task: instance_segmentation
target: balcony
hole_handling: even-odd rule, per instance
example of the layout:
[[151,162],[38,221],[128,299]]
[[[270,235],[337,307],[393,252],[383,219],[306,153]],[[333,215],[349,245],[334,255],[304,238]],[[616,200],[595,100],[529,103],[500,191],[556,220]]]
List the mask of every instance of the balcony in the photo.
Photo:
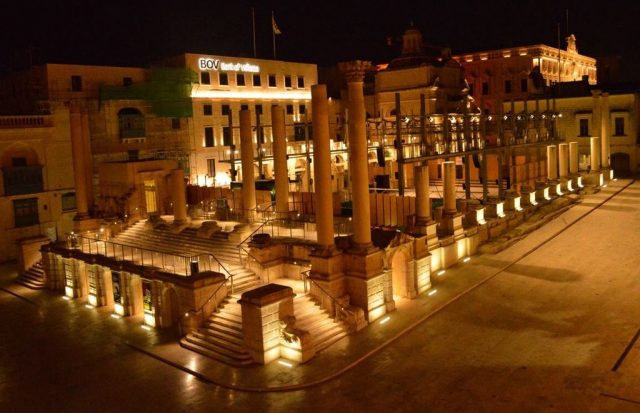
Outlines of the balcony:
[[4,180],[4,191],[6,196],[29,194],[43,192],[43,181],[42,172],[43,166],[39,165],[34,166],[30,166],[8,167],[2,168]]
[[0,129],[25,128],[32,128],[49,127],[53,126],[53,122],[51,116],[0,116]]

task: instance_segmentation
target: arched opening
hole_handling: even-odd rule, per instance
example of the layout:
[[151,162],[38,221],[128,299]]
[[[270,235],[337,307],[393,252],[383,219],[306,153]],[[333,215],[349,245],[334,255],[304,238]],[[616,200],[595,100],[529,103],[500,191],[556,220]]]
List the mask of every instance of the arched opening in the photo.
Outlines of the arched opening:
[[168,328],[178,336],[180,335],[180,307],[179,298],[174,288],[166,288],[162,294],[162,313],[163,327]]
[[145,138],[145,123],[144,116],[138,109],[129,107],[121,109],[118,113],[118,118],[120,135],[120,139]]
[[610,162],[611,166],[614,171],[614,176],[619,177],[627,177],[631,176],[630,159],[630,155],[626,153],[615,153],[611,155]]
[[397,251],[393,256],[391,261],[392,279],[392,287],[394,299],[398,297],[405,297],[408,295],[407,286],[407,257],[405,253],[401,251]]

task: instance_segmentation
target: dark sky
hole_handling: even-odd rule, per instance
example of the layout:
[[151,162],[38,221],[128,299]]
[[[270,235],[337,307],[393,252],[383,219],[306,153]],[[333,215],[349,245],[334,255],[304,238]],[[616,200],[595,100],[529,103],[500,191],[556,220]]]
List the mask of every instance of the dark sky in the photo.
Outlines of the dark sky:
[[561,23],[562,38],[566,35],[566,11],[568,7],[570,32],[575,33],[580,52],[594,57],[621,55],[630,75],[640,69],[640,21],[640,2],[602,1],[598,2],[565,0],[551,1],[432,1],[428,0],[375,2],[353,1],[332,2],[286,1],[257,2],[237,0],[181,1],[168,2],[139,0],[119,1],[67,0],[23,0],[13,3],[3,0],[4,15],[0,48],[0,68],[23,66],[30,60],[35,63],[50,62],[120,65],[147,65],[156,59],[188,51],[243,56],[252,56],[251,25],[251,7],[255,6],[257,27],[258,57],[272,58],[270,15],[272,9],[283,35],[277,37],[277,58],[329,65],[341,60],[364,58],[379,61],[397,55],[397,51],[385,46],[385,39],[390,36],[398,38],[412,20],[422,31],[426,42],[452,48],[454,53],[536,43],[557,44],[557,22]]

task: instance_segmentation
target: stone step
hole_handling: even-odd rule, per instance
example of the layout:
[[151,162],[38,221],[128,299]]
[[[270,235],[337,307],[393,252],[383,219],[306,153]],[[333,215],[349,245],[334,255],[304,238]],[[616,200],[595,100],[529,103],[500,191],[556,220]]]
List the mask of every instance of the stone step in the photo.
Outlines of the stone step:
[[347,331],[343,331],[339,333],[332,336],[327,336],[324,340],[320,341],[313,341],[316,352],[320,352],[338,341],[348,335]]
[[44,289],[47,285],[43,282],[35,281],[24,279],[18,278],[14,281],[18,284],[22,285],[31,289],[37,290]]
[[247,353],[246,349],[244,348],[243,344],[238,345],[238,344],[226,339],[220,339],[214,336],[207,334],[199,329],[198,331],[190,334],[191,338],[196,338],[205,342],[208,344],[206,347],[211,350],[218,351],[228,356],[234,357],[232,356],[239,354]]
[[245,366],[253,364],[253,361],[250,356],[248,358],[238,359],[230,357],[215,351],[210,350],[197,344],[192,343],[185,338],[180,340],[181,346],[210,358],[223,362],[227,364],[238,366]]
[[244,341],[242,337],[234,336],[227,334],[217,330],[210,329],[202,328],[197,331],[209,337],[208,340],[221,341],[219,342],[226,343],[231,346],[235,346],[239,350],[243,349]]
[[242,334],[242,327],[238,328],[237,326],[233,325],[229,325],[221,323],[211,322],[206,322],[204,328],[211,330],[217,331],[226,335],[242,339],[243,335]]

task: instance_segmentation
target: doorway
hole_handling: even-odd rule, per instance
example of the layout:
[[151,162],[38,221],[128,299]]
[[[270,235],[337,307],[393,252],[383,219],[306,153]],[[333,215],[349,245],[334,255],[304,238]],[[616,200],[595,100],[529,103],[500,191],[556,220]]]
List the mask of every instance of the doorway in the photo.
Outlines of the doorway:
[[147,214],[157,213],[157,204],[156,189],[156,185],[154,180],[145,180],[144,183],[145,192],[146,210]]

